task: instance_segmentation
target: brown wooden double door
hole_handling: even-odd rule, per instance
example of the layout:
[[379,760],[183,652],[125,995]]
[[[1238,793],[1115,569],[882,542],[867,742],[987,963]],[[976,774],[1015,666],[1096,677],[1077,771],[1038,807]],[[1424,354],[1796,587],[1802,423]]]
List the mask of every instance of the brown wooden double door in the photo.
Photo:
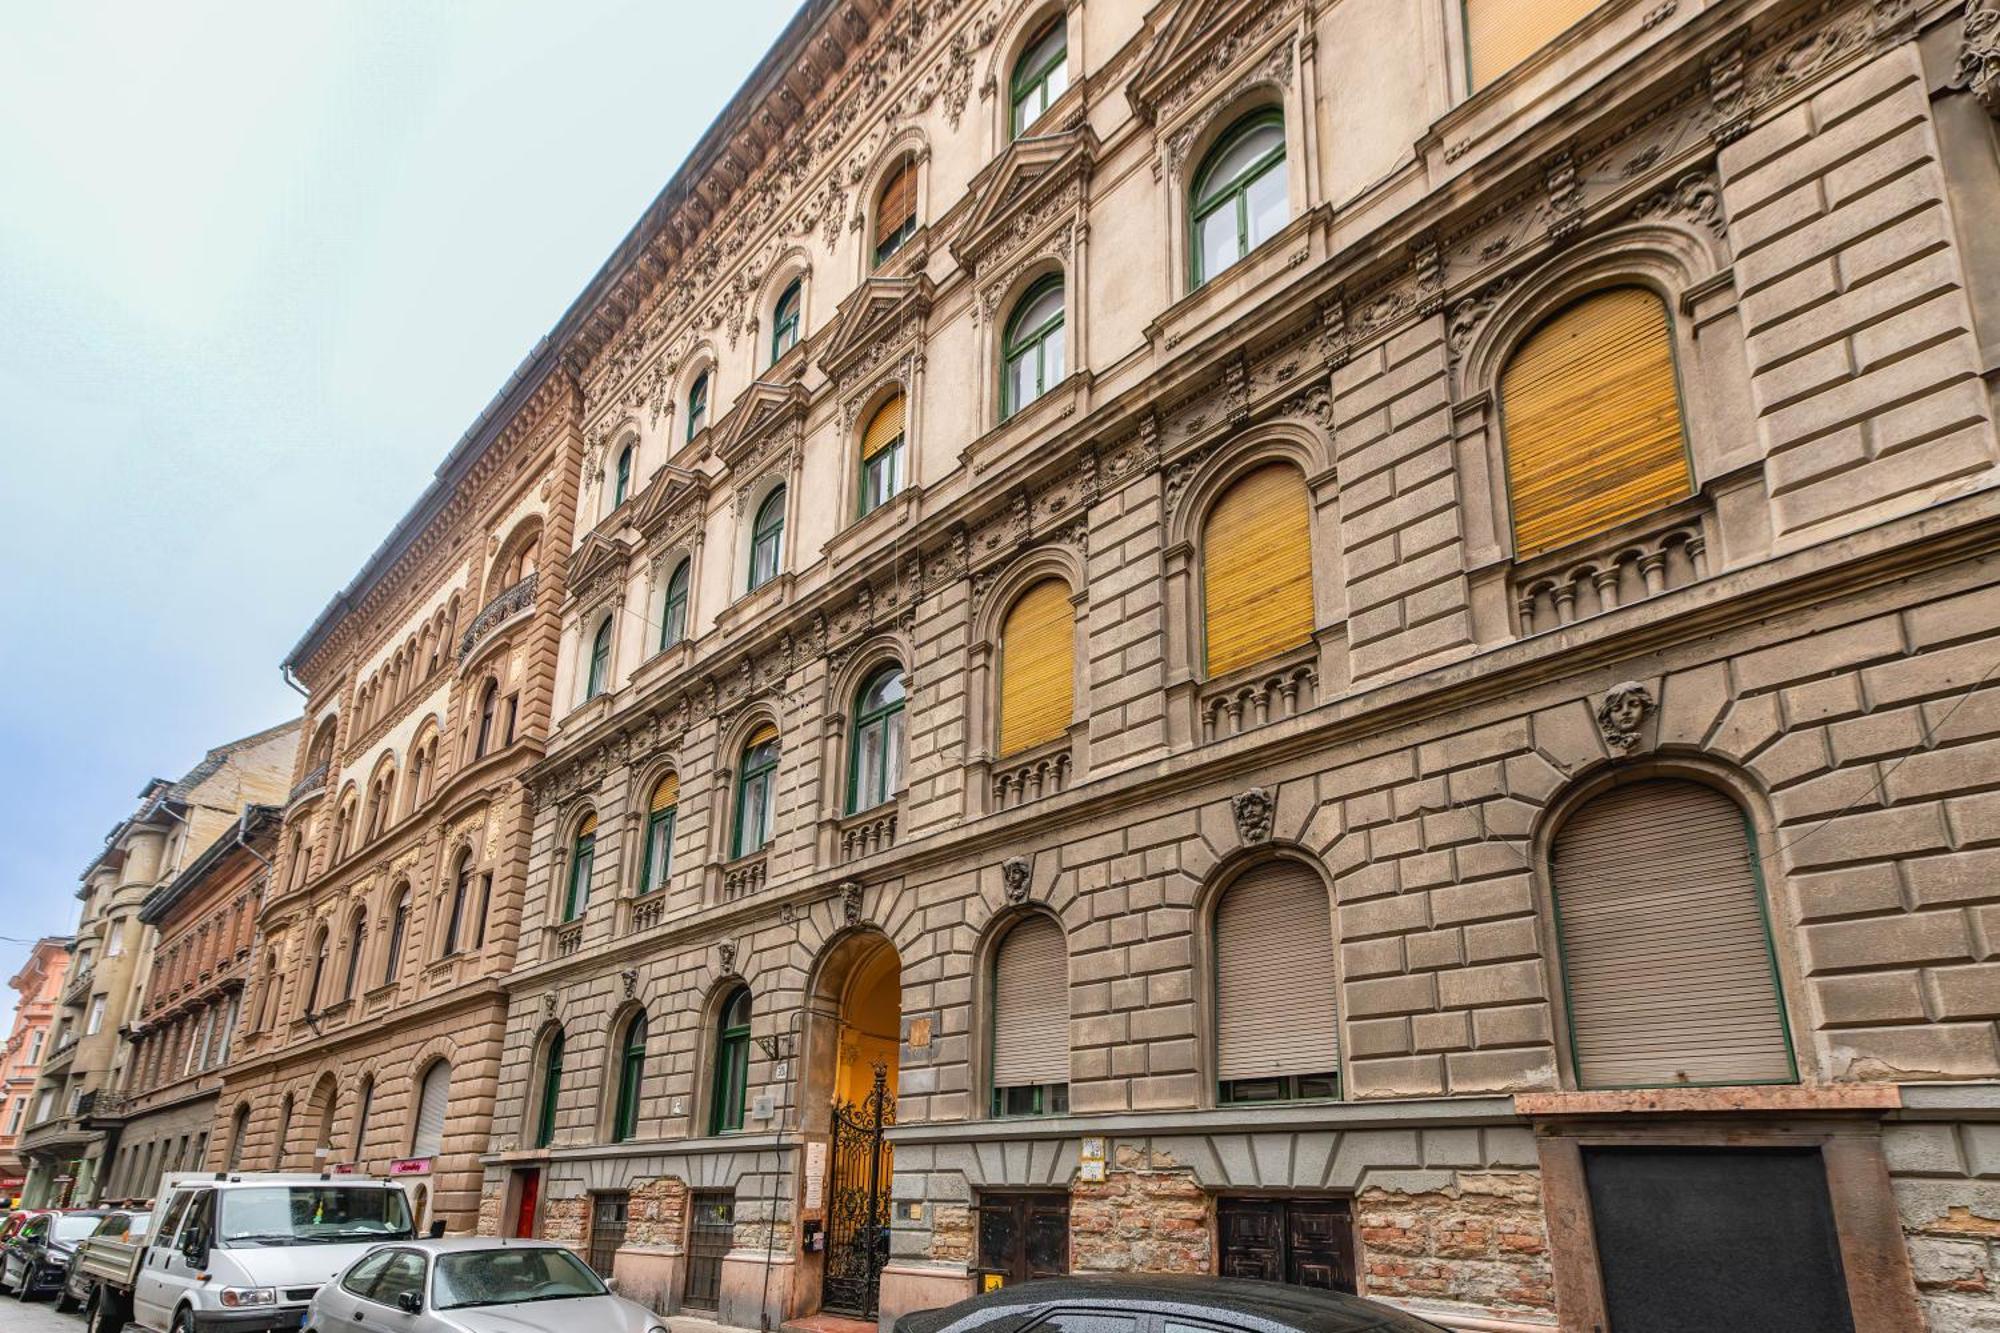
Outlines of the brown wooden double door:
[[1067,1193],[1026,1192],[1022,1193],[981,1193],[978,1206],[978,1281],[981,1291],[1038,1278],[1065,1275],[1069,1268],[1069,1226]]
[[1352,1293],[1356,1291],[1354,1229],[1350,1202],[1342,1198],[1222,1198],[1218,1205],[1221,1274]]

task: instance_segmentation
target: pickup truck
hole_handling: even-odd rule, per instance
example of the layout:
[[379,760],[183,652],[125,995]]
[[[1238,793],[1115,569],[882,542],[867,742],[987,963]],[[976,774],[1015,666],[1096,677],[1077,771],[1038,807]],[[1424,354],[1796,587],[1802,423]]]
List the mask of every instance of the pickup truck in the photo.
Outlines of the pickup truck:
[[408,1197],[401,1184],[364,1176],[272,1173],[169,1174],[143,1236],[129,1241],[97,1236],[78,1258],[80,1286],[87,1284],[86,1319],[90,1333],[119,1333],[128,1321],[149,1333],[269,1333],[300,1329],[316,1290],[375,1244],[415,1238]]

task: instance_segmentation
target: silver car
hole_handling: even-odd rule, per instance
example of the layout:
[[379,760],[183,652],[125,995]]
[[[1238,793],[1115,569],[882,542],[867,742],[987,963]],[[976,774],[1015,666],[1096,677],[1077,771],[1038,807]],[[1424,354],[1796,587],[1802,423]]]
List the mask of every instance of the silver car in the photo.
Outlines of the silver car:
[[666,1318],[610,1293],[595,1273],[567,1248],[550,1242],[480,1238],[416,1240],[384,1245],[365,1254],[317,1292],[302,1326],[311,1333],[543,1333],[669,1333]]

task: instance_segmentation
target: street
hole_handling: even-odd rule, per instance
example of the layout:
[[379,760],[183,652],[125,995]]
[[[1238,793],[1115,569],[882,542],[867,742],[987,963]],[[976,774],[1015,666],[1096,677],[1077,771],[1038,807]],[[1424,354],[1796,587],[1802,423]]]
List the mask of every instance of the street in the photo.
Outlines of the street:
[[[0,1333],[83,1333],[84,1323],[81,1313],[62,1314],[55,1310],[53,1300],[45,1298],[24,1304],[15,1300],[11,1293],[0,1293]],[[707,1320],[679,1316],[663,1317],[659,1321],[674,1333],[743,1333]],[[138,1333],[137,1326],[128,1326],[128,1333]]]

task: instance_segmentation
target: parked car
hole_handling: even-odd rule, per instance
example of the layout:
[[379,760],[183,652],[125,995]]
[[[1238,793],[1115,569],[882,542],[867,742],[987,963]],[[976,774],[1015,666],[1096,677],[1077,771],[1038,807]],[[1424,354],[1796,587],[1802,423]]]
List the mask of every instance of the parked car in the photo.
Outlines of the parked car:
[[30,1218],[8,1242],[0,1257],[0,1286],[12,1291],[22,1302],[61,1289],[77,1243],[89,1235],[103,1215],[98,1209],[40,1213]]
[[91,1234],[78,1244],[76,1254],[69,1264],[64,1283],[56,1297],[56,1309],[66,1312],[87,1304],[94,1284],[87,1265],[93,1251],[107,1244],[129,1245],[143,1241],[150,1223],[150,1211],[115,1209],[104,1214]]
[[594,1272],[569,1249],[551,1242],[458,1237],[381,1246],[356,1261],[315,1296],[305,1324],[306,1333],[483,1333],[502,1328],[513,1333],[669,1333],[666,1318],[612,1294]]
[[1442,1333],[1438,1326],[1391,1306],[1347,1294],[1260,1281],[1214,1277],[1154,1277],[1105,1274],[1043,1279],[1000,1288],[938,1310],[903,1315],[894,1325],[895,1333],[1012,1333],[1046,1324],[1052,1329],[1062,1322],[1051,1317],[1070,1313],[1088,1318],[1076,1321],[1096,1333],[1146,1333],[1193,1328],[1204,1333]]

